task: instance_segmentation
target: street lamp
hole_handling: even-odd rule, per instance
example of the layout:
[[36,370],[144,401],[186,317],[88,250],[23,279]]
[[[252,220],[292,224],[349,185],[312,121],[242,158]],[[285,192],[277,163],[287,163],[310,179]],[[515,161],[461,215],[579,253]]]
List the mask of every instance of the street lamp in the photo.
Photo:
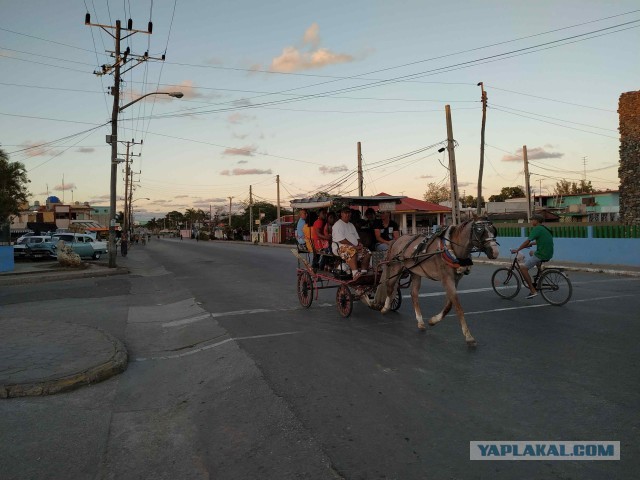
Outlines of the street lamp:
[[181,92],[152,92],[141,96],[134,100],[119,108],[118,111],[121,112],[133,104],[148,96],[153,95],[169,95],[170,97],[181,98],[185,95]]
[[[117,136],[117,126],[118,114],[128,107],[146,97],[152,95],[167,95],[177,98],[183,98],[183,92],[154,92],[148,93],[121,107],[118,107],[119,99],[119,88],[113,88],[114,98],[112,114],[112,131],[110,136],[108,136],[108,141],[111,145],[111,161],[110,182],[109,245],[109,268],[116,268],[116,262],[115,219],[116,213],[116,193],[117,171],[118,162],[117,155],[117,147],[118,143]],[[120,78],[119,69],[116,69],[115,80],[115,85],[119,86]],[[116,57],[119,58],[119,49],[116,53]]]

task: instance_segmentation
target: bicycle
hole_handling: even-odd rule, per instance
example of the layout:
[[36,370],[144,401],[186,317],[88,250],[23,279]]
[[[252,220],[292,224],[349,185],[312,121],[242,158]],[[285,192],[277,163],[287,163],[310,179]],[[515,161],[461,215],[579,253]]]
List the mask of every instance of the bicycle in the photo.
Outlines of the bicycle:
[[[554,267],[544,267],[544,261],[537,269],[536,273],[532,280],[537,290],[548,303],[555,306],[560,306],[566,304],[571,298],[573,289],[571,281],[565,273],[560,268]],[[526,284],[522,275],[516,254],[510,267],[503,267],[495,270],[492,276],[492,285],[493,289],[497,295],[505,299],[512,299],[518,294],[521,288],[522,284]]]

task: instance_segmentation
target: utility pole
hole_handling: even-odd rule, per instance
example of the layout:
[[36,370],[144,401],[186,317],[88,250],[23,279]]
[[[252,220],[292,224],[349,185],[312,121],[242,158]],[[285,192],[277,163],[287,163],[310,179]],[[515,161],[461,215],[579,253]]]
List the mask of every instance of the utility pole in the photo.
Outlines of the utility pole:
[[235,197],[231,196],[230,196],[228,197],[229,201],[229,216],[228,225],[229,229],[231,229],[231,225],[232,209],[232,199]]
[[276,175],[277,193],[277,212],[278,234],[278,243],[281,243],[282,239],[281,230],[281,225],[280,218],[281,214],[280,205],[280,182],[279,175]]
[[253,241],[253,211],[252,186],[251,184],[250,186],[250,196],[249,200],[250,214],[250,220],[249,218],[250,224],[250,229],[249,227],[251,241]]
[[[128,20],[126,29],[122,29],[120,20],[116,20],[115,26],[91,23],[90,14],[86,12],[85,19],[85,25],[99,27],[115,39],[115,51],[111,52],[114,59],[114,65],[101,65],[101,71],[93,72],[99,76],[108,74],[113,72],[114,78],[114,85],[110,90],[114,98],[111,121],[111,135],[106,138],[111,145],[110,193],[109,232],[109,268],[116,268],[115,218],[116,214],[117,158],[117,125],[119,109],[121,74],[126,72],[150,58],[147,51],[143,56],[131,56],[129,46],[124,53],[121,52],[121,41],[137,33],[152,34],[152,22],[148,22],[148,31],[134,30],[132,19]],[[137,63],[122,72],[120,68],[135,58]],[[129,33],[122,38],[122,30]],[[161,60],[165,60],[163,55]]]
[[525,189],[527,204],[527,221],[530,222],[532,214],[531,203],[530,183],[528,163],[527,148],[525,144],[523,147],[524,170],[525,178]]
[[138,144],[141,145],[143,141],[136,143],[134,138],[130,141],[120,142],[126,144],[125,167],[125,191],[124,198],[125,202],[124,205],[123,232],[129,234],[129,229],[131,225],[131,220],[129,210],[131,200],[130,195],[132,188],[131,176],[132,174],[130,167],[133,161],[130,157],[134,156],[130,154],[130,146]]
[[478,183],[477,204],[476,215],[480,216],[481,214],[482,182],[483,178],[484,156],[485,136],[486,113],[487,103],[487,95],[485,91],[483,86],[483,82],[479,82],[477,85],[481,87],[482,95],[481,93],[482,109],[481,142],[480,158],[479,173]]
[[357,142],[357,158],[358,180],[358,188],[359,196],[363,196],[363,178],[362,161],[361,142]]
[[459,209],[458,200],[459,198],[457,180],[454,145],[455,142],[453,138],[452,123],[450,105],[445,105],[447,133],[447,147],[449,159],[450,187],[450,192],[452,215],[452,224],[456,226],[459,222]]

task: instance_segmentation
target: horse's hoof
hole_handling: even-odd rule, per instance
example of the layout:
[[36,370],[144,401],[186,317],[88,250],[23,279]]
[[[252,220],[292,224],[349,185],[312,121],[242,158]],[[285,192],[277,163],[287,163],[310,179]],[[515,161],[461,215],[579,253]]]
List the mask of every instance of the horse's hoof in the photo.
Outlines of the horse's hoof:
[[468,347],[471,348],[476,348],[477,346],[477,341],[474,339],[470,340],[467,340],[466,342]]
[[426,331],[426,326],[423,324],[418,324],[418,330],[422,331]]
[[390,309],[387,309],[383,308],[379,311],[383,314],[384,314],[388,313]]

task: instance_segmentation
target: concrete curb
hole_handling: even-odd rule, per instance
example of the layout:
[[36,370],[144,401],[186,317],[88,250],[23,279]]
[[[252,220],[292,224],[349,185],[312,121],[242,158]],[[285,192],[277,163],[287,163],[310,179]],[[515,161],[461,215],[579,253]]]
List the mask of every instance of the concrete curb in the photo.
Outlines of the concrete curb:
[[18,272],[9,272],[0,274],[0,286],[37,283],[72,279],[98,277],[127,274],[130,273],[128,268],[124,267],[120,267],[112,268],[94,265],[90,265],[87,269],[75,270],[69,269],[65,270],[49,271],[42,269],[36,269]]
[[113,347],[113,353],[110,359],[98,365],[88,367],[80,371],[59,377],[52,377],[36,382],[8,384],[0,385],[0,398],[12,398],[28,396],[44,396],[72,390],[82,386],[100,382],[125,371],[128,364],[128,353],[123,343],[111,335],[99,329],[96,329],[104,336],[106,341],[111,343]]

